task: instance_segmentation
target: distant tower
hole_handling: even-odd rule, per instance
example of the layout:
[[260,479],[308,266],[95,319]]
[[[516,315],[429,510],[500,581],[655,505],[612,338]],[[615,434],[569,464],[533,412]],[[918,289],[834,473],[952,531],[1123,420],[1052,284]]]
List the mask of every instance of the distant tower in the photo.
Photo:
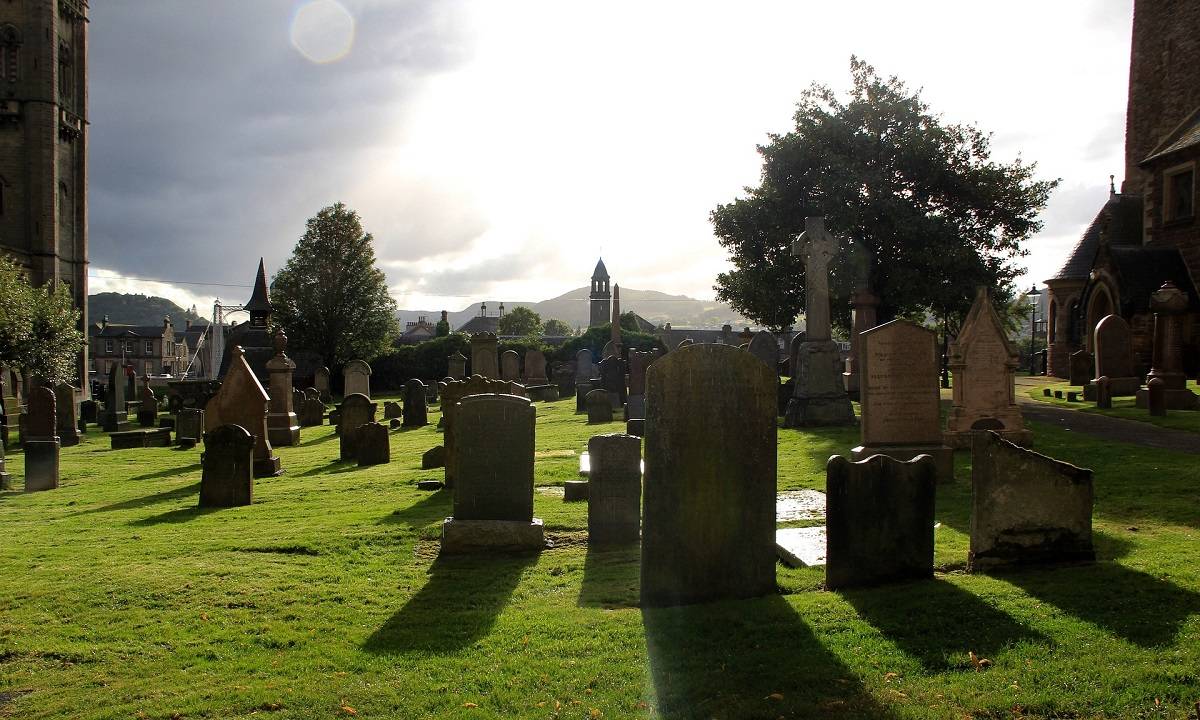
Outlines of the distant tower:
[[611,294],[609,286],[610,278],[601,257],[598,262],[591,278],[590,305],[590,316],[589,327],[603,326],[611,321]]
[[[87,338],[87,130],[87,0],[26,0],[0,4],[0,247],[24,267],[35,286],[53,282],[66,283],[81,314],[81,328]],[[81,354],[76,383],[87,397],[87,350]]]

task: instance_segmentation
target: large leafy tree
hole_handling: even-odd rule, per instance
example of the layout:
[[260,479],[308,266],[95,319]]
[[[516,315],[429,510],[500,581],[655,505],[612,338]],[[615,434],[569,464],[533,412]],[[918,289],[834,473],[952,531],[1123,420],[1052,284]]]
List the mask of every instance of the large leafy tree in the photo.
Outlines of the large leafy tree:
[[543,323],[543,333],[548,336],[554,336],[569,337],[574,335],[574,331],[569,324],[562,320],[555,318],[550,318]]
[[993,161],[989,136],[973,126],[946,123],[896,77],[882,79],[869,64],[851,58],[852,89],[845,100],[824,86],[814,85],[803,94],[794,117],[794,129],[757,148],[764,161],[760,186],[746,189],[746,196],[717,207],[710,215],[718,240],[729,251],[734,268],[716,278],[717,296],[754,321],[777,330],[791,324],[804,307],[804,269],[801,260],[791,254],[791,243],[803,229],[806,216],[826,216],[826,227],[843,245],[830,268],[834,322],[846,328],[850,291],[867,286],[881,298],[880,318],[930,314],[954,328],[970,308],[977,285],[991,286],[1002,301],[1012,295],[1014,278],[1021,272],[1014,261],[1027,253],[1020,244],[1041,228],[1038,216],[1057,180],[1036,180],[1034,163]]
[[75,364],[83,347],[83,336],[78,327],[80,314],[73,301],[70,292],[64,284],[50,283],[40,288],[32,287],[20,267],[9,258],[0,256],[0,364],[21,370],[26,377],[36,377],[49,382],[67,381],[75,379]]
[[287,333],[290,347],[315,353],[331,366],[340,366],[353,359],[369,361],[388,351],[399,333],[395,301],[389,294],[384,273],[376,267],[372,236],[364,231],[358,214],[340,202],[324,208],[307,221],[306,229],[285,266],[273,279],[271,290],[273,319]]
[[524,306],[518,306],[498,319],[498,331],[500,335],[525,337],[538,336],[542,333],[543,325],[539,314]]

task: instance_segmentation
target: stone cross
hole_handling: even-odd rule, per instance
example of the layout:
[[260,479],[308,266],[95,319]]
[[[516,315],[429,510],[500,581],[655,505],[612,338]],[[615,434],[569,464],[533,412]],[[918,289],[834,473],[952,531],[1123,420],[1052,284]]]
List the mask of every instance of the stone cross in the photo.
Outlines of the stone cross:
[[838,250],[838,241],[824,229],[824,216],[806,217],[804,230],[792,245],[792,254],[801,257],[805,265],[806,309],[806,336],[808,341],[827,341],[831,339],[829,296],[828,267]]

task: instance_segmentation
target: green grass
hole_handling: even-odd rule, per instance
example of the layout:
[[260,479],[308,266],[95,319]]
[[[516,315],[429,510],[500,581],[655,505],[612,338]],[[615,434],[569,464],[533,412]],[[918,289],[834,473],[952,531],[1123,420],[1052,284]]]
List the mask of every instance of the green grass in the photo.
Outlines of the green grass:
[[[821,590],[821,570],[778,568],[781,594],[756,600],[652,611],[638,609],[638,549],[588,551],[585,507],[539,490],[534,505],[556,546],[538,555],[437,559],[437,528],[450,509],[449,493],[416,491],[415,482],[441,473],[419,470],[420,454],[442,438],[432,427],[392,434],[392,464],[364,469],[335,461],[338,441],[329,427],[304,429],[301,447],[279,449],[286,475],[256,482],[252,506],[208,511],[197,510],[198,450],[109,450],[106,437],[95,432],[62,454],[62,488],[52,492],[0,494],[0,718],[328,718],[590,718],[1184,718],[1200,696],[1200,475],[1194,457],[1097,441],[1034,424],[1038,450],[1097,470],[1095,530],[1099,563],[981,577],[962,573],[968,543],[969,459],[958,458],[958,480],[939,488],[935,580],[837,594]],[[593,432],[616,432],[621,424],[589,427],[566,400],[538,406],[537,484],[554,486],[576,476],[578,456]],[[779,488],[822,487],[826,457],[858,443],[852,428],[806,433],[780,429]],[[989,658],[992,667],[976,673],[968,652]],[[19,451],[9,457],[9,471],[20,478],[23,459]]]
[[[1193,432],[1200,432],[1200,411],[1170,411],[1164,416],[1150,416],[1146,409],[1135,407],[1135,397],[1113,397],[1111,409],[1101,409],[1096,407],[1094,401],[1084,401],[1082,386],[1072,386],[1065,382],[1056,382],[1038,386],[1027,390],[1029,397],[1039,401],[1077,410],[1147,423],[1162,427]],[[1042,391],[1042,387],[1048,387],[1052,391],[1062,391],[1063,399],[1045,397]],[[1200,388],[1195,381],[1189,381],[1187,387],[1200,395]],[[1076,402],[1070,402],[1065,398],[1070,390],[1078,393]]]

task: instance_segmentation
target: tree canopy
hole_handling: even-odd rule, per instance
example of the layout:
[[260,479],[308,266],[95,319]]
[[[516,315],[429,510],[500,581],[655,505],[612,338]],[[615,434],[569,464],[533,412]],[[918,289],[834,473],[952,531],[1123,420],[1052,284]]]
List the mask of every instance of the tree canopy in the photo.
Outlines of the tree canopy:
[[23,374],[52,382],[75,380],[75,364],[84,345],[83,333],[78,329],[80,315],[65,284],[52,283],[40,288],[32,287],[20,267],[8,257],[0,256],[0,364],[21,370]]
[[358,214],[340,202],[324,208],[307,221],[306,229],[285,266],[272,280],[271,295],[274,322],[283,327],[289,339],[289,347],[316,353],[332,366],[339,366],[353,359],[369,361],[389,350],[399,333],[395,301],[389,294],[384,273],[376,267],[372,236],[364,231]]
[[575,334],[572,327],[564,321],[556,318],[550,318],[544,322],[542,330],[544,335],[558,337],[569,337]]
[[990,136],[970,125],[947,124],[895,76],[883,80],[868,63],[851,58],[852,87],[846,101],[825,86],[815,85],[803,93],[794,117],[794,129],[758,147],[763,163],[760,186],[746,189],[746,196],[716,207],[710,218],[719,241],[730,253],[733,269],[716,277],[716,296],[753,321],[777,330],[789,326],[804,308],[804,269],[801,259],[791,254],[791,244],[803,229],[806,216],[824,216],[827,230],[840,239],[841,249],[831,265],[831,299],[834,324],[847,328],[849,293],[867,286],[880,297],[879,318],[930,313],[956,326],[969,309],[977,286],[988,285],[1001,300],[1011,297],[1013,280],[1020,272],[1014,261],[1028,252],[1020,244],[1041,228],[1038,216],[1058,180],[1035,180],[1036,163],[1001,163],[991,159]]
[[498,323],[498,331],[500,335],[515,336],[540,336],[542,332],[542,322],[539,314],[524,306],[518,306],[499,318]]

